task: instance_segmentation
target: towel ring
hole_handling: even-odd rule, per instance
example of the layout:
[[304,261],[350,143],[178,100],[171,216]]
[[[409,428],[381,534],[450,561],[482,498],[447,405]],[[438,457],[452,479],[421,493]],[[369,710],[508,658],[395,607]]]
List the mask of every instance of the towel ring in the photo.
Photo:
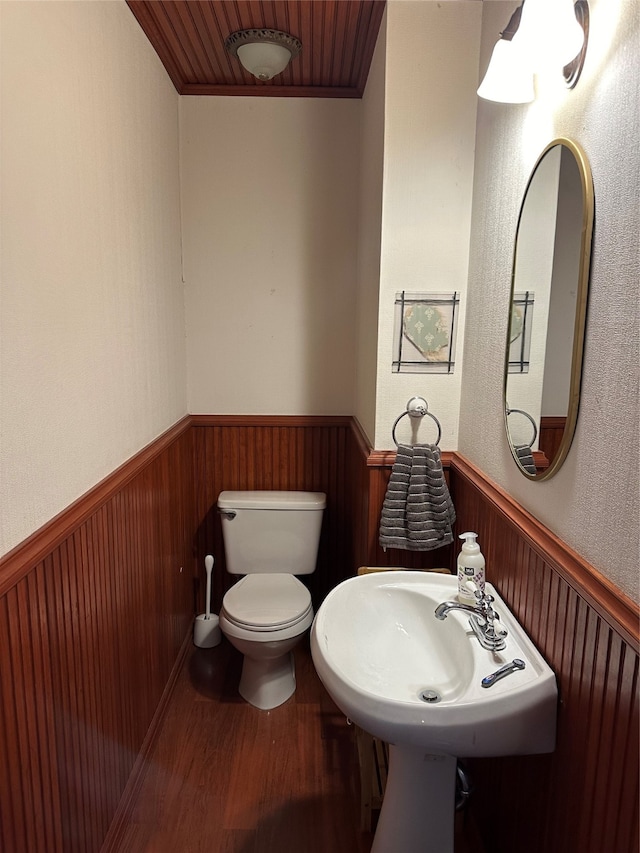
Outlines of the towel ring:
[[529,443],[529,447],[532,447],[536,440],[537,439],[538,431],[536,423],[533,417],[527,412],[523,410],[515,408],[509,408],[507,405],[506,410],[506,415],[508,416],[513,413],[521,414],[522,415],[529,420],[533,428],[533,436],[531,442]]
[[392,438],[397,448],[399,446],[395,434],[396,428],[400,420],[407,415],[413,419],[417,418],[421,418],[426,415],[430,417],[435,423],[438,430],[438,434],[434,445],[438,446],[440,441],[442,432],[440,423],[436,417],[428,410],[428,406],[426,401],[423,397],[414,396],[407,402],[406,409],[395,421],[392,428]]

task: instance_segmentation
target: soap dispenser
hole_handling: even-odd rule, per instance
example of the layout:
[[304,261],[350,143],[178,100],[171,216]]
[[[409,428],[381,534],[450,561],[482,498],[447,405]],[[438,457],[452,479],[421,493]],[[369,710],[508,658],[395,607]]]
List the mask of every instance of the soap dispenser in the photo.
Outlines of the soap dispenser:
[[457,562],[458,594],[458,600],[462,603],[474,605],[477,601],[474,592],[474,587],[484,593],[485,585],[485,561],[477,541],[477,534],[473,532],[467,532],[460,535],[460,539],[464,540]]

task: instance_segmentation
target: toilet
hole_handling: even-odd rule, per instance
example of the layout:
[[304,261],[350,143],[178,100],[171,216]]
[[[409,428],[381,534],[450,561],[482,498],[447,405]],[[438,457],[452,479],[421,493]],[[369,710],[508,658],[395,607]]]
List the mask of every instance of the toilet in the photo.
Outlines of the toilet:
[[263,710],[274,708],[285,702],[296,691],[295,670],[292,650],[310,627],[314,616],[310,592],[296,576],[315,572],[323,513],[326,505],[326,495],[318,492],[292,491],[222,491],[219,496],[217,506],[221,519],[227,572],[241,577],[225,594],[219,619],[221,632],[244,656],[239,692],[247,702]]

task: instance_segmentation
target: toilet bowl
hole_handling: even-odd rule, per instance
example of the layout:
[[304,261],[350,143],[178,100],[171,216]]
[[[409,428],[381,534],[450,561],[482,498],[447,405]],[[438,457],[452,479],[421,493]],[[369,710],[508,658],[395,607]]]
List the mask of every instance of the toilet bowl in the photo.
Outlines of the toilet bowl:
[[293,649],[312,624],[314,614],[309,590],[296,576],[315,572],[322,518],[326,502],[324,493],[287,491],[224,491],[218,497],[218,510],[221,516],[227,572],[243,576],[225,594],[219,620],[221,632],[244,656],[239,692],[246,701],[264,711],[284,703],[295,692],[296,682]]
[[295,671],[292,650],[311,626],[314,615],[309,590],[294,575],[282,574],[248,575],[236,583],[225,595],[220,616],[220,628],[234,647],[244,655],[239,693],[247,702],[263,710],[271,709],[285,702],[296,691]]

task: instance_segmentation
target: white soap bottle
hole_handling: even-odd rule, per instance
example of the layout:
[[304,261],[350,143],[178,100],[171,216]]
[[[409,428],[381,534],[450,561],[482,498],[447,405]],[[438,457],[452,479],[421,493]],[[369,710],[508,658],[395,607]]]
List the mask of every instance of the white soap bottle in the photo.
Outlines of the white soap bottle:
[[473,532],[465,532],[458,537],[464,541],[457,562],[458,600],[462,603],[474,605],[478,602],[473,591],[475,587],[484,593],[485,585],[485,561],[477,541],[477,534]]

